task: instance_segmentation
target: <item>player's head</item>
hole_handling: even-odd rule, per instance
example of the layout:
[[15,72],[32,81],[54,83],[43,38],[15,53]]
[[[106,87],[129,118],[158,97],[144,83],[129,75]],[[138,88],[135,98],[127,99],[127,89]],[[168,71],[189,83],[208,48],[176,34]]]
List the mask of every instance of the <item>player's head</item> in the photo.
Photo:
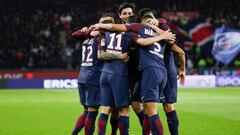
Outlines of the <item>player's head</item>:
[[147,24],[149,18],[150,19],[154,19],[151,15],[145,14],[147,15],[142,16],[140,20],[141,23],[143,24]]
[[126,23],[126,22],[128,18],[129,17],[133,15],[134,15],[135,5],[136,4],[132,3],[125,2],[119,5],[121,6],[118,7],[118,11],[119,17],[122,21],[122,23]]
[[100,18],[99,21],[99,23],[115,23],[114,19],[114,15],[111,13],[103,13]]
[[134,16],[130,16],[127,20],[126,23],[130,24],[131,23],[139,23],[140,21],[138,16],[136,15],[132,15]]
[[153,18],[151,19],[156,19],[155,15],[156,17],[156,12],[153,10],[149,8],[145,8],[141,9],[138,13],[138,15],[141,21],[142,22],[146,21],[148,19]]

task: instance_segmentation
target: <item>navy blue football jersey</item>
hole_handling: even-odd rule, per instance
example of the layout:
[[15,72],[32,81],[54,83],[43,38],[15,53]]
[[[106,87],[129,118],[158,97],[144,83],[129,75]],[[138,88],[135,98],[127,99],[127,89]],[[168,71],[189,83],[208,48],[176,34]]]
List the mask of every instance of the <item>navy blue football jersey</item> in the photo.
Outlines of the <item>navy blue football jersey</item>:
[[[142,70],[148,67],[154,66],[155,67],[159,67],[165,70],[166,70],[164,60],[164,52],[166,45],[165,41],[161,41],[159,42],[155,42],[154,44],[147,46],[142,46],[139,48],[139,52],[140,62],[139,61],[140,70]],[[128,31],[132,31],[136,33],[137,33],[140,38],[147,38],[151,37],[156,36],[156,34],[153,29],[149,26],[138,23],[133,23],[126,26],[128,30]]]
[[98,46],[100,42],[101,39],[98,37],[91,37],[84,40],[84,41],[82,45],[82,61],[81,65],[80,74],[78,80],[79,83],[86,83],[88,84],[99,85],[99,80],[101,72],[100,70],[102,65],[100,60],[97,58]]
[[[129,50],[132,44],[133,40],[135,40],[137,36],[135,33],[131,32],[121,32],[123,33],[117,32],[113,32],[105,31],[104,34],[104,39],[102,39],[101,45],[104,50],[108,53],[117,54],[122,54],[126,52],[129,52]],[[104,65],[102,70],[103,72],[112,73],[125,76],[128,74],[128,70],[127,63],[121,60],[108,60],[104,62]]]
[[[164,58],[165,64],[167,71],[168,74],[177,74],[177,71],[176,66],[174,61],[173,52],[171,50],[171,45],[168,45],[165,50],[164,54]],[[159,23],[159,27],[164,30],[167,30],[171,28],[165,23],[161,23],[160,25]]]
[[166,51],[165,49],[164,60],[168,75],[169,74],[177,74],[177,71],[176,66],[174,60],[173,53],[170,48],[170,46],[167,46]]

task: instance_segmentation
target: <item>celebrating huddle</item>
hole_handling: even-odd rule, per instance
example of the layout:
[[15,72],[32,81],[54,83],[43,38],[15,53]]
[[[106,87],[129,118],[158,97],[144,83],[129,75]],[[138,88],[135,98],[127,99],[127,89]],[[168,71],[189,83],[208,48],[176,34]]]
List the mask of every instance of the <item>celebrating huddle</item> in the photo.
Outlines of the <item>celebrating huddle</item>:
[[[95,123],[99,108],[101,105],[101,112],[98,121],[98,135],[105,135],[108,118],[111,112],[110,122],[112,127],[112,135],[116,135],[117,129],[119,129],[121,135],[129,135],[129,114],[131,105],[137,116],[142,127],[142,135],[163,135],[163,127],[157,112],[158,104],[162,103],[167,117],[169,129],[171,135],[178,135],[178,118],[173,104],[177,99],[177,72],[180,80],[180,84],[184,84],[185,78],[185,56],[183,50],[175,44],[175,35],[170,30],[164,19],[157,19],[153,10],[146,8],[140,10],[136,16],[133,12],[136,5],[124,2],[119,7],[118,12],[123,24],[116,24],[113,16],[108,13],[103,14],[99,20],[99,23],[91,26],[89,28],[85,27],[73,33],[71,37],[83,40],[82,47],[82,60],[79,78],[78,79],[80,101],[85,110],[83,114],[79,116],[74,129],[71,135],[77,135],[84,126],[86,135],[93,135],[95,127]],[[179,58],[180,64],[179,72],[176,68],[172,52],[176,52]]]

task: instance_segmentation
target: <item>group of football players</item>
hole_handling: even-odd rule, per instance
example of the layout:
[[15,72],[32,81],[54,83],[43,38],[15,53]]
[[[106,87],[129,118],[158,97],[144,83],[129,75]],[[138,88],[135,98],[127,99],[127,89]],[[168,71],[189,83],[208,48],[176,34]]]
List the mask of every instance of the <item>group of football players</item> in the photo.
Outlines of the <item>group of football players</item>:
[[[168,125],[171,135],[178,135],[178,128],[179,122],[174,105],[177,100],[177,80],[179,79],[180,84],[184,84],[185,80],[185,55],[183,50],[179,48],[175,41],[175,35],[171,32],[166,20],[162,18],[157,18],[154,10],[148,8],[144,8],[134,15],[135,5],[132,3],[123,2],[118,9],[118,15],[121,20],[117,25],[112,14],[106,13],[101,16],[98,23],[90,26],[82,28],[77,31],[72,33],[72,37],[76,39],[82,40],[82,60],[79,78],[78,78],[80,102],[84,107],[84,113],[79,116],[74,128],[72,135],[77,135],[84,126],[86,135],[94,135],[95,123],[99,108],[101,105],[101,112],[98,121],[98,135],[105,135],[107,122],[110,114],[111,114],[110,122],[112,127],[111,135],[116,135],[118,128],[121,135],[129,135],[129,124],[130,104],[138,117],[142,130],[142,135],[163,135],[163,127],[158,114],[158,106],[161,102],[167,117]],[[173,51],[177,54],[180,65],[178,71],[174,62]]]

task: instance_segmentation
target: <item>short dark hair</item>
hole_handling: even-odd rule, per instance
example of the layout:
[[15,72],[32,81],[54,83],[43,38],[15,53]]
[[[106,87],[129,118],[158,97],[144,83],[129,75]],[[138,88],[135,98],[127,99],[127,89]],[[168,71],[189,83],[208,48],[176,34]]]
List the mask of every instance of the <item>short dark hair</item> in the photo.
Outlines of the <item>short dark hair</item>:
[[145,19],[145,16],[149,13],[153,13],[154,16],[156,16],[156,12],[153,10],[149,8],[141,8],[143,9],[139,10],[138,15],[141,21],[142,20],[144,16]]
[[132,16],[131,16],[128,18],[126,23],[139,23],[140,21],[138,15],[134,15]]
[[155,19],[150,15],[146,14],[142,16],[139,20],[148,19]]
[[114,18],[114,14],[110,12],[105,12],[101,14],[100,18],[105,17],[110,17]]
[[135,4],[133,3],[124,2],[120,4],[118,8],[118,13],[120,14],[121,13],[123,9],[127,8],[131,8],[134,12],[135,8]]
[[[114,14],[109,12],[104,12],[99,19],[99,20],[104,17],[112,17],[114,20]],[[102,23],[114,23],[113,20],[103,20],[105,21],[101,22]]]

